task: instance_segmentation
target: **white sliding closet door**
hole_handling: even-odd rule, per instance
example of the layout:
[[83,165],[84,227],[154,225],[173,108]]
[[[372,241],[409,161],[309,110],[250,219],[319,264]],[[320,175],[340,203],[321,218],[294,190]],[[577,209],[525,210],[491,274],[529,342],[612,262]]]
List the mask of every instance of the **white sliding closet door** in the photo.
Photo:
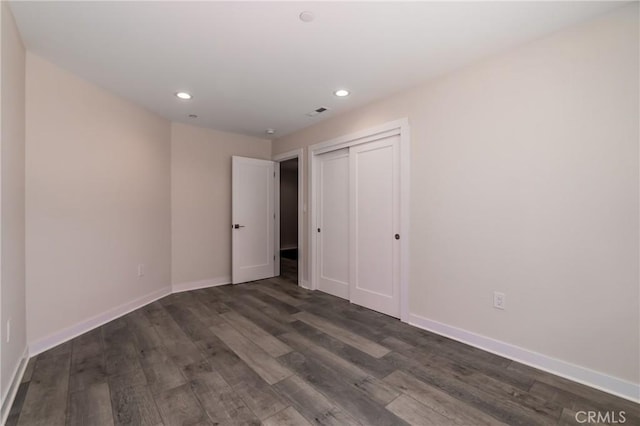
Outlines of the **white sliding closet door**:
[[318,194],[317,219],[317,238],[318,260],[318,289],[325,292],[345,299],[349,299],[349,149],[343,149],[319,155],[317,181]]
[[400,317],[400,247],[399,234],[400,192],[399,157],[400,137],[396,135],[351,147],[349,156],[350,190],[350,286],[349,299],[354,303],[396,317]]

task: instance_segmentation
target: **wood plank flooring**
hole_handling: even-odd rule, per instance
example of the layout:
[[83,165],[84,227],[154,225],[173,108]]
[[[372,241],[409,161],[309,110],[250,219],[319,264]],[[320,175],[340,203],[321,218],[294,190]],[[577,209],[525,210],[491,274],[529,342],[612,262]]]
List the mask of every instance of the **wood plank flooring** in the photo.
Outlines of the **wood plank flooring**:
[[173,294],[32,358],[6,425],[334,425],[530,425],[577,424],[574,414],[580,411],[625,412],[627,424],[640,425],[640,406],[598,391],[424,331],[323,293],[299,289],[286,276],[234,286],[225,286]]

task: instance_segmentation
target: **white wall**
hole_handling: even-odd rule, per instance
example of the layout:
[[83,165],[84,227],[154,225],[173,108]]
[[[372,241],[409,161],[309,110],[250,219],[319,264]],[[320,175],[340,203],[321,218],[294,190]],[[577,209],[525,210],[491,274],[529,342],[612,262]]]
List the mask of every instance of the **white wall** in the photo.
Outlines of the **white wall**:
[[174,286],[182,286],[230,283],[231,273],[231,159],[233,155],[265,159],[271,159],[271,144],[269,140],[228,133],[172,122],[171,129],[172,246],[172,282]]
[[[1,72],[0,92],[1,96],[0,143],[1,220],[0,279],[0,318],[0,386],[1,402],[5,401],[11,381],[15,374],[26,348],[25,268],[25,97],[25,51],[7,2],[0,2],[1,25]],[[11,319],[10,342],[6,341],[6,325]]]
[[[504,342],[638,385],[640,378],[639,242],[638,89],[638,3],[467,67],[423,85],[274,141],[274,155],[408,116],[411,127],[411,231],[410,310],[414,317],[432,320]],[[494,289],[506,293],[507,308],[502,312],[491,307]]]
[[[170,243],[170,122],[75,76],[40,57],[27,53],[26,130],[26,224],[28,338],[30,347],[39,349],[77,329],[69,328],[104,313],[113,312],[136,301],[169,290],[171,257]],[[145,264],[144,275],[138,278],[138,264]]]

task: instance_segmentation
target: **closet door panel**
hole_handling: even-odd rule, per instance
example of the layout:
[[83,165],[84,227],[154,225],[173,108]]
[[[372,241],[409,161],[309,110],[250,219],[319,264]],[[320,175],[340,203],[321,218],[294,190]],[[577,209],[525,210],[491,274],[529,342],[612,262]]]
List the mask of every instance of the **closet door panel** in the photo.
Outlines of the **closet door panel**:
[[395,317],[400,316],[399,278],[399,242],[396,238],[399,228],[399,136],[392,136],[380,140],[350,147],[350,176],[350,300],[355,303]]
[[318,289],[328,293],[345,299],[349,299],[349,153],[348,148],[320,155],[318,180],[319,188],[318,229],[316,229],[318,246]]

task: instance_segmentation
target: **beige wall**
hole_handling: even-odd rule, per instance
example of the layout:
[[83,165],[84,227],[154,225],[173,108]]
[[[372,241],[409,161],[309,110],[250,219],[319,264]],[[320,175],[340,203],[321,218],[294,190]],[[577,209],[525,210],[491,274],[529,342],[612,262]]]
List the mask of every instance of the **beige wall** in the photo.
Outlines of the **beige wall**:
[[[638,4],[621,8],[598,20],[582,24],[476,64],[406,92],[324,122],[274,142],[274,155],[407,116],[411,126],[411,151],[410,312],[415,314],[635,383],[640,383],[640,321],[638,259],[639,214]],[[506,292],[507,308],[502,312],[492,307],[492,291]]]
[[266,159],[271,159],[271,142],[268,140],[228,133],[172,122],[171,129],[172,244],[172,284],[177,285],[201,281],[230,282],[231,268],[231,155]]
[[[3,403],[8,392],[10,383],[26,347],[25,269],[25,85],[25,51],[7,2],[0,3],[1,24],[1,72],[1,115],[0,158],[1,230],[0,285],[1,289],[0,356],[1,362],[0,379],[0,391]],[[6,324],[11,319],[10,342],[6,342]]]
[[[170,286],[170,122],[71,74],[35,55],[27,53],[27,118],[26,209],[28,338],[30,345],[85,320]],[[138,264],[145,264],[144,276],[138,277]]]

